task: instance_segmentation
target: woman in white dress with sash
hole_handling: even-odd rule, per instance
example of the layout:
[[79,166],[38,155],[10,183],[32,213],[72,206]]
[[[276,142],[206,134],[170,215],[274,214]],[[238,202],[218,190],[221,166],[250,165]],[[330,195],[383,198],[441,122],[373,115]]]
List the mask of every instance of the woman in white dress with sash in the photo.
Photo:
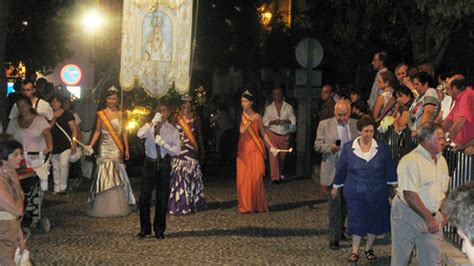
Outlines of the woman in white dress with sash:
[[97,170],[92,185],[89,198],[89,206],[88,215],[96,217],[108,217],[127,216],[136,205],[136,201],[123,163],[123,159],[128,160],[129,156],[128,144],[126,131],[123,128],[121,121],[123,121],[122,114],[118,107],[118,90],[114,87],[108,88],[106,101],[107,107],[103,110],[97,112],[98,119],[96,129],[89,145],[92,148],[99,139],[99,151],[97,161]]

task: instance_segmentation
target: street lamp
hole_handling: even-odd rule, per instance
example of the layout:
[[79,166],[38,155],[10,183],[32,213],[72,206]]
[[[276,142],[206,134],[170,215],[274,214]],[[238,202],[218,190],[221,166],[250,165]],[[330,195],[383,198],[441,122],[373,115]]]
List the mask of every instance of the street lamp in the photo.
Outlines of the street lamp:
[[85,30],[88,32],[93,34],[103,26],[105,21],[103,17],[97,10],[94,9],[84,14],[82,18],[82,24]]

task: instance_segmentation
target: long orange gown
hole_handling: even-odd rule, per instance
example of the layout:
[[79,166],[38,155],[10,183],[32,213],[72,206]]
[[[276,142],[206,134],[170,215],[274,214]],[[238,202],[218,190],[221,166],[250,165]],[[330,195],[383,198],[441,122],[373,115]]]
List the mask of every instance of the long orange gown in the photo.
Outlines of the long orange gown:
[[258,133],[259,129],[260,120],[256,119],[245,133],[240,134],[238,146],[237,163],[237,183],[238,209],[240,213],[267,212],[268,208],[264,187],[263,178],[265,171],[264,159],[262,151],[259,148],[249,132],[250,128],[253,128],[254,135],[261,148],[264,152],[264,147],[263,142]]

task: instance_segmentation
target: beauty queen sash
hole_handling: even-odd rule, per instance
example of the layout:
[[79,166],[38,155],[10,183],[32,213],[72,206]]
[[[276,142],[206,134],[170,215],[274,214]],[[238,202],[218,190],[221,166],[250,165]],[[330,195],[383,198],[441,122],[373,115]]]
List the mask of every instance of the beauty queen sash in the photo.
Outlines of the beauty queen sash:
[[124,149],[123,144],[119,135],[113,127],[111,121],[106,114],[105,111],[100,111],[96,113],[98,117],[99,118],[103,125],[111,136],[111,137],[116,145],[118,147],[122,154],[124,153]]
[[195,149],[197,152],[198,148],[197,142],[192,131],[187,123],[181,115],[176,116],[178,117],[177,122],[182,129],[184,134],[191,144]]
[[[263,144],[264,143],[260,142],[257,136],[252,127],[253,126],[249,126],[247,130],[255,143],[257,147],[263,156],[265,157],[265,154]],[[248,123],[252,123],[252,121],[244,114],[242,114],[243,120],[242,118],[242,122],[244,126]]]

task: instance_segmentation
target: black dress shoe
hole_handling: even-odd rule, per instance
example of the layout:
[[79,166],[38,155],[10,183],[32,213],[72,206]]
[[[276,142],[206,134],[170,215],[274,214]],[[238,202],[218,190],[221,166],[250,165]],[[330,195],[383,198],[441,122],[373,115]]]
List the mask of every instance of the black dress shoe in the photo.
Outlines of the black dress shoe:
[[334,242],[330,242],[329,245],[329,249],[334,250],[338,250],[340,247],[339,242],[335,241]]
[[136,237],[141,240],[142,238],[143,240],[146,236],[147,235],[151,235],[151,232],[146,232],[140,231],[137,235]]
[[158,233],[160,234],[156,234],[155,236],[157,240],[161,240],[165,238],[164,233]]
[[272,183],[274,185],[279,185],[281,181],[279,180],[273,180]]

